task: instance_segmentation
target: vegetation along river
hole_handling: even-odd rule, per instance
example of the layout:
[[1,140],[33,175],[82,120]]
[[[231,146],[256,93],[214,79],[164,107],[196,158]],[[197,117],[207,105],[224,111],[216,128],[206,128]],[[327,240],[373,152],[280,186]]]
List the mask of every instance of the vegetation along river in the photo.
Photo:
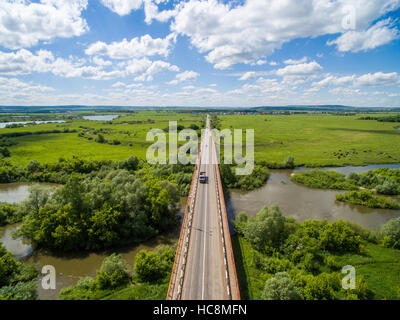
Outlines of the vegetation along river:
[[[243,210],[253,217],[264,205],[278,204],[285,216],[292,216],[300,221],[311,219],[326,219],[333,221],[340,219],[352,221],[371,229],[378,229],[390,219],[400,216],[400,210],[394,210],[372,209],[360,206],[343,203],[338,203],[335,199],[335,195],[339,191],[313,189],[291,182],[290,177],[294,170],[272,170],[267,184],[259,189],[249,192],[231,190],[231,195],[227,205],[231,219]],[[175,230],[168,235],[162,235],[139,245],[133,245],[104,252],[90,253],[77,253],[61,256],[57,256],[44,250],[35,250],[23,239],[12,239],[11,234],[17,229],[19,224],[14,224],[2,228],[0,232],[0,241],[19,259],[28,263],[34,263],[39,271],[45,265],[52,265],[56,268],[57,276],[57,283],[56,290],[43,290],[39,284],[38,289],[39,299],[56,299],[61,288],[75,284],[81,276],[96,276],[96,270],[100,268],[102,260],[113,252],[121,253],[126,261],[133,267],[135,254],[142,249],[152,249],[161,244],[175,245],[179,235],[179,229]],[[0,201],[15,202],[23,201],[29,194],[29,184],[23,183],[0,184]],[[320,170],[334,170],[345,174],[383,167],[400,168],[400,165],[382,165],[382,166],[325,168]],[[182,199],[181,214],[184,208],[185,199]],[[311,170],[301,168],[295,170]]]
[[372,165],[364,167],[348,167],[315,169],[301,168],[293,170],[272,170],[267,184],[259,189],[250,192],[246,192],[237,190],[231,190],[230,194],[230,198],[227,205],[230,217],[232,218],[242,211],[246,212],[250,216],[255,216],[258,211],[265,205],[270,206],[274,204],[278,204],[284,216],[291,216],[300,221],[316,219],[316,220],[327,219],[331,222],[339,219],[352,221],[370,229],[378,229],[384,224],[391,219],[400,216],[400,210],[373,209],[362,206],[345,203],[336,202],[335,193],[344,193],[336,190],[329,190],[313,189],[295,183],[290,180],[291,173],[300,170],[334,170],[347,175],[351,172],[359,173],[367,170],[385,167],[394,168],[400,168],[400,165]]

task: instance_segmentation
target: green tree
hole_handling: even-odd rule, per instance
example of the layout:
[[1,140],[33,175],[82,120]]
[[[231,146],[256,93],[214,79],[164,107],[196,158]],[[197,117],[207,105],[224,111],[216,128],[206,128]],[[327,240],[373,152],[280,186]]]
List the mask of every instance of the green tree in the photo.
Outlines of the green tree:
[[97,285],[99,289],[112,289],[117,288],[125,284],[129,281],[128,267],[125,261],[123,260],[122,255],[113,253],[111,256],[105,258],[102,263],[100,270],[97,271]]
[[262,293],[262,298],[266,300],[300,300],[301,298],[295,286],[286,272],[278,272],[271,278],[266,281],[264,289]]
[[395,218],[390,220],[385,224],[381,227],[381,233],[384,238],[383,239],[383,244],[385,247],[389,247],[393,248],[400,249],[400,216],[399,218]]
[[249,220],[249,221],[244,229],[244,235],[256,248],[261,249],[267,245],[275,245],[280,242],[285,220],[278,206],[273,206],[270,208],[265,207],[259,211],[254,219]]

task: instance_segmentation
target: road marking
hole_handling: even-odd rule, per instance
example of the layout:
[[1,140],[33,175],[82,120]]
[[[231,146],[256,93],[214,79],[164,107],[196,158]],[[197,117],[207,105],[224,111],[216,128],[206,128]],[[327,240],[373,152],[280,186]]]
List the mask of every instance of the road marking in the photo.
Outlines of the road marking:
[[[207,229],[207,206],[208,202],[207,200],[208,188],[208,184],[205,184],[205,213],[204,211],[205,216],[204,231],[204,237],[203,256],[203,269],[202,288],[202,300],[204,300],[205,280],[205,266],[206,250],[207,232],[206,227]],[[208,171],[206,170],[205,170],[206,172]]]

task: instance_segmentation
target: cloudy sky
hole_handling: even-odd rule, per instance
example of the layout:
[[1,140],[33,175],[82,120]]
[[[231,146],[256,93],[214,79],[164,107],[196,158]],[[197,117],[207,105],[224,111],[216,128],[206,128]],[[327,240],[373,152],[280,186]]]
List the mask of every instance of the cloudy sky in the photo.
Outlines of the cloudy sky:
[[0,0],[0,105],[64,105],[68,104],[150,106],[246,106],[305,104],[341,104],[359,106],[400,106],[400,0],[259,0],[209,1],[191,0],[184,1],[164,0]]

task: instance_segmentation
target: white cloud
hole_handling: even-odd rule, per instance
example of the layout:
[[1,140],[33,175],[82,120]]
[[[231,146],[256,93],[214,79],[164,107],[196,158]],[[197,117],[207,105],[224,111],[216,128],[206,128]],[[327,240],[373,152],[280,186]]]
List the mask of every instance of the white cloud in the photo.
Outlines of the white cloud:
[[92,58],[94,64],[95,63],[97,65],[104,66],[108,66],[112,65],[112,62],[111,61],[107,61],[99,57],[96,56]]
[[276,73],[279,76],[285,77],[286,76],[306,76],[315,74],[322,70],[322,68],[317,62],[313,61],[314,62],[307,63],[293,64],[277,70]]
[[165,71],[179,72],[179,68],[175,65],[173,65],[167,62],[159,60],[155,61],[151,61],[146,58],[141,59],[133,59],[128,62],[125,70],[128,75],[137,75],[134,79],[136,81],[149,81],[153,80],[153,76],[158,73]]
[[191,81],[196,80],[196,79],[199,75],[199,73],[192,71],[184,71],[184,72],[177,74],[175,79],[169,82],[166,84],[175,85],[181,82],[187,81]]
[[394,10],[400,7],[400,0],[384,0],[380,1],[360,0],[335,1],[323,0],[271,0],[267,1],[249,0],[240,5],[226,4],[213,0],[203,1],[191,0],[178,5],[179,10],[171,26],[172,30],[182,35],[189,37],[192,44],[202,53],[206,53],[206,60],[214,65],[215,69],[226,69],[238,63],[251,64],[271,54],[285,43],[297,38],[314,37],[329,34],[345,33],[342,23],[345,16],[343,11],[346,6],[353,5],[357,13],[357,32],[361,32],[369,28],[371,24],[389,11]]
[[143,1],[141,0],[101,0],[102,4],[114,12],[121,16],[129,14],[132,10],[138,10],[142,5]]
[[400,75],[396,72],[388,73],[378,72],[372,74],[370,73],[358,76],[354,75],[348,76],[344,76],[340,77],[331,75],[326,75],[325,78],[320,81],[312,83],[312,86],[318,88],[322,88],[334,85],[338,86],[345,85],[357,87],[367,86],[365,87],[380,86],[391,86],[400,85]]
[[4,0],[0,0],[0,45],[6,48],[11,49],[27,48],[38,44],[39,41],[48,41],[56,37],[67,38],[75,36],[79,36],[86,32],[89,28],[86,22],[81,16],[82,11],[86,9],[87,5],[87,0],[71,0],[67,1],[47,0],[42,0],[38,3],[22,0],[18,1]]
[[154,75],[165,70],[176,72],[180,71],[178,67],[167,62],[159,60],[152,61],[147,58],[129,60],[122,63],[116,68],[106,71],[103,69],[110,64],[105,62],[99,64],[99,60],[96,65],[87,65],[85,60],[78,60],[71,57],[67,59],[56,57],[50,51],[44,50],[39,50],[35,54],[25,49],[22,49],[16,52],[0,52],[0,73],[6,75],[17,75],[30,74],[36,72],[44,73],[49,72],[61,77],[71,78],[76,77],[98,80],[105,80],[132,75],[136,76],[135,81],[152,81]]
[[247,72],[242,75],[239,79],[241,81],[249,80],[255,78],[257,75],[257,73],[253,71],[249,71],[251,72]]
[[144,0],[145,21],[147,24],[151,24],[152,20],[156,20],[160,22],[165,22],[169,20],[171,18],[176,15],[177,11],[176,9],[159,11],[158,6],[151,0]]
[[370,28],[364,31],[349,31],[345,33],[335,40],[326,42],[329,45],[336,45],[338,50],[342,52],[348,52],[346,51],[357,52],[364,51],[372,49],[387,44],[396,39],[400,38],[400,33],[398,29],[394,27],[390,19],[380,21]]
[[400,84],[400,77],[398,73],[397,72],[387,73],[378,72],[373,74],[369,73],[361,76],[356,79],[354,85],[359,86],[387,86]]
[[303,58],[298,60],[290,59],[284,61],[284,64],[289,65],[293,65],[306,63],[308,60],[308,58],[307,57],[303,57]]
[[92,44],[84,51],[88,55],[104,55],[114,59],[129,59],[158,55],[167,57],[170,51],[171,42],[175,39],[173,35],[170,35],[163,39],[161,38],[153,38],[148,34],[141,37],[136,37],[128,41],[124,39],[120,42],[112,42],[111,44],[107,44],[101,41]]

